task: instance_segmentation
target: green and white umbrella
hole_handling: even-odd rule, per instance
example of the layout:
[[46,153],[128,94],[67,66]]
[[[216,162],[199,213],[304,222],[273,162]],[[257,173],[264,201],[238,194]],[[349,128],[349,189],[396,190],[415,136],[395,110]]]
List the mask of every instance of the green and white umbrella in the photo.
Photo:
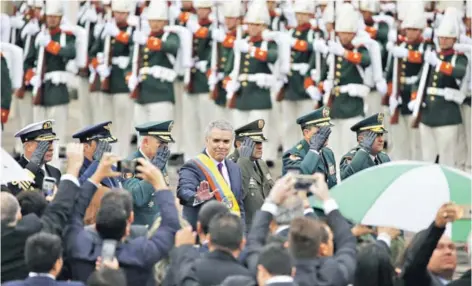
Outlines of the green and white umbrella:
[[[343,215],[357,223],[374,226],[389,226],[408,231],[417,232],[428,227],[433,221],[438,210],[443,203],[452,201],[463,207],[464,211],[463,217],[446,228],[448,233],[454,241],[466,241],[471,227],[470,215],[472,175],[455,169],[436,164],[410,161],[397,161],[364,170],[348,178],[330,190],[332,197],[336,200]],[[318,201],[312,197],[313,206],[321,207]]]

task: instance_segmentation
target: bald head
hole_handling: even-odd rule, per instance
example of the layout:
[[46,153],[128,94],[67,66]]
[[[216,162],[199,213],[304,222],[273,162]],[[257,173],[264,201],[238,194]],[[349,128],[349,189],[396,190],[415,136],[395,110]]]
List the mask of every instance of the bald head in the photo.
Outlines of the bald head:
[[1,223],[5,225],[15,225],[17,221],[21,215],[19,203],[15,196],[7,192],[0,192],[0,196],[1,206],[0,204],[1,212]]

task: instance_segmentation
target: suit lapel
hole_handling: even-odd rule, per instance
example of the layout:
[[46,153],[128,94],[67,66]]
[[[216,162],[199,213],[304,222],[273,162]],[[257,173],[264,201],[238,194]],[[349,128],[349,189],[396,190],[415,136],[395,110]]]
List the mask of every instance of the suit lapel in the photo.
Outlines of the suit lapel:
[[255,161],[253,164],[252,172],[253,176],[252,177],[261,185],[263,184],[263,180],[264,180],[263,176],[263,172],[261,167],[259,163],[259,161]]
[[236,186],[236,181],[233,174],[236,173],[232,170],[233,168],[232,161],[227,159],[225,159],[225,163],[228,173],[230,179],[231,189],[234,189]]

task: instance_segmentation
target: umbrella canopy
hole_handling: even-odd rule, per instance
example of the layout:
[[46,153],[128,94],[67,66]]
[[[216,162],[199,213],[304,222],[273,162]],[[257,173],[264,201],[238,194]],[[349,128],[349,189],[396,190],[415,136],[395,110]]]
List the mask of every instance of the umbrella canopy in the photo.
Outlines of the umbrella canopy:
[[2,148],[1,155],[1,166],[2,168],[0,174],[0,184],[7,184],[13,181],[29,181],[33,182],[33,181],[26,171],[13,159],[9,153]]
[[[464,212],[462,218],[447,227],[446,233],[455,241],[466,241],[471,227],[470,214],[472,176],[468,174],[455,169],[432,163],[405,161],[397,161],[364,170],[350,177],[330,190],[332,197],[336,200],[343,215],[357,223],[375,226],[389,226],[408,231],[417,232],[428,227],[435,218],[436,213],[443,203],[452,201],[461,206]],[[320,207],[319,202],[312,198],[312,205]]]

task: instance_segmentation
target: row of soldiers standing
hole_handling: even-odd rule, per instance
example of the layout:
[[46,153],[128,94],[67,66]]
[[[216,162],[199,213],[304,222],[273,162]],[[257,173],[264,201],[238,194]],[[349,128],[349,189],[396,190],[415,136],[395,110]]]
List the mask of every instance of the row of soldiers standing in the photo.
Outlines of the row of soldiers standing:
[[[188,159],[201,151],[200,135],[208,122],[217,118],[228,118],[238,127],[259,118],[267,122],[269,141],[265,144],[265,160],[276,160],[278,144],[287,150],[299,136],[296,118],[322,105],[330,106],[334,126],[330,144],[337,159],[358,143],[355,136],[350,135],[349,128],[364,117],[389,108],[392,121],[389,143],[390,154],[393,159],[412,159],[434,161],[438,154],[440,163],[470,170],[470,87],[468,61],[470,54],[470,6],[465,9],[462,1],[439,1],[435,7],[420,1],[411,2],[369,1],[288,1],[256,0],[250,1],[141,1],[81,1],[77,26],[63,18],[63,2],[55,0],[22,2],[17,12],[9,18],[11,27],[10,42],[24,49],[24,79],[14,96],[22,126],[49,118],[55,119],[58,137],[65,143],[69,97],[67,86],[72,74],[80,77],[78,87],[83,125],[112,120],[114,124],[114,134],[119,138],[116,154],[129,154],[129,140],[133,131],[132,126],[151,121],[175,120],[176,143],[172,148],[174,153],[184,153]],[[8,118],[7,106],[2,101],[2,123]],[[419,120],[419,129],[410,127],[411,121]]]

